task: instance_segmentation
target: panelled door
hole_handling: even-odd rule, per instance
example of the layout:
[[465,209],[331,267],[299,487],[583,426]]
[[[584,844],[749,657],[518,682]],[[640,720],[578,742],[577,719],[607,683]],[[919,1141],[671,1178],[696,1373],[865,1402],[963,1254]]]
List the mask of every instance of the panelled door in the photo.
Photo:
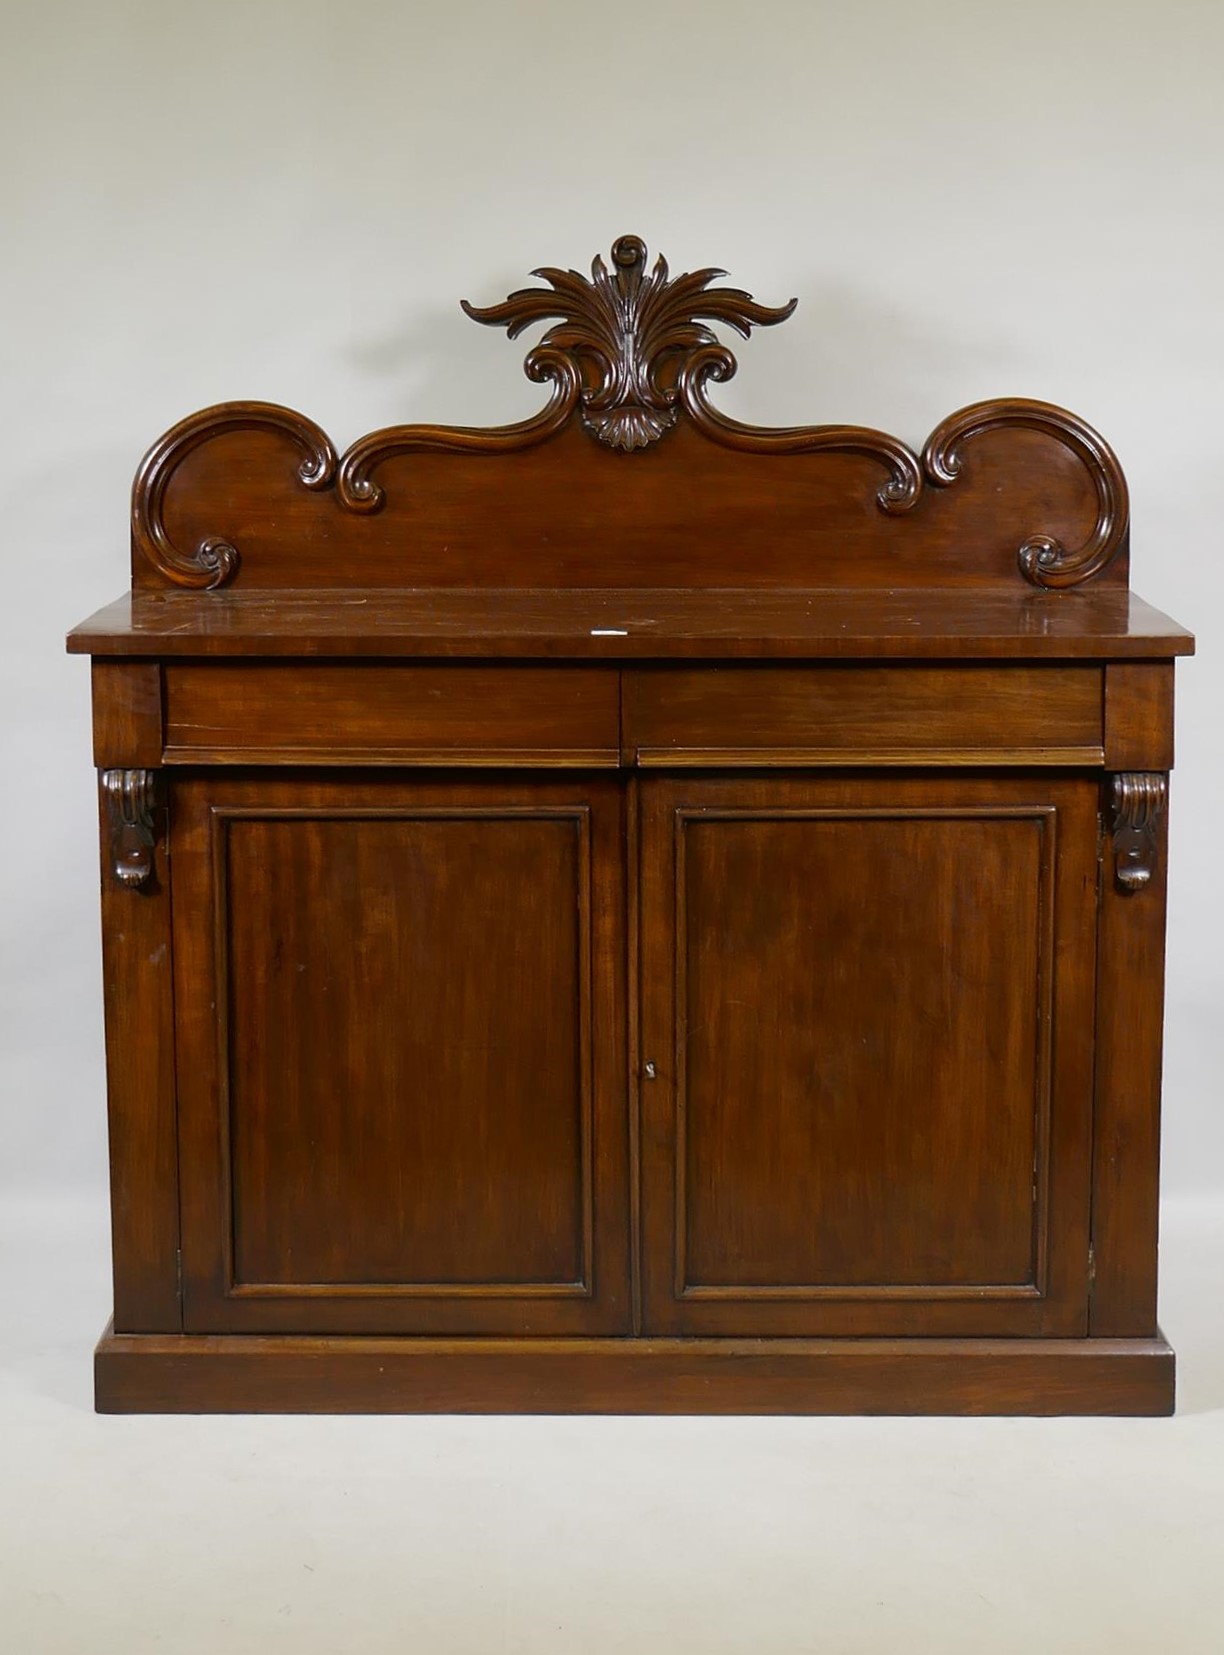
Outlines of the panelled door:
[[1080,1335],[1086,1332],[1097,860],[1097,781],[1048,772],[873,776],[652,776],[641,782],[641,1157],[644,1332],[713,1335]]
[[623,1332],[630,1327],[624,969],[623,794],[615,778],[522,776],[452,779],[400,774],[180,772],[171,791],[185,1320],[188,1330],[550,1334]]

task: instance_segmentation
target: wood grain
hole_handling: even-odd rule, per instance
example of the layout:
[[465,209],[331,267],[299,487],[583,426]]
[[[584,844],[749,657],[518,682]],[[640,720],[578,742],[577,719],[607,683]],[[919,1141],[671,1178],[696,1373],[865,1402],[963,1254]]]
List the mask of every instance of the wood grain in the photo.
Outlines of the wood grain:
[[163,737],[162,718],[162,672],[157,663],[138,660],[93,660],[91,667],[94,763],[99,769],[112,768],[156,767],[162,762]]
[[166,666],[166,763],[399,764],[407,763],[615,766],[619,763],[619,679],[615,670],[593,668],[459,667],[344,665],[182,664]]
[[1134,662],[1113,662],[1105,668],[1105,763],[1113,770],[1168,771],[1173,765],[1174,737],[1174,687],[1172,662]]
[[983,762],[993,750],[1001,750],[1009,763],[1099,764],[1102,759],[1102,674],[1093,667],[1017,666],[1005,674],[979,665],[886,667],[846,665],[802,668],[732,668],[628,670],[624,683],[623,741],[626,753],[640,763],[663,766],[677,762],[741,763],[755,755],[758,763],[810,762],[851,764]]

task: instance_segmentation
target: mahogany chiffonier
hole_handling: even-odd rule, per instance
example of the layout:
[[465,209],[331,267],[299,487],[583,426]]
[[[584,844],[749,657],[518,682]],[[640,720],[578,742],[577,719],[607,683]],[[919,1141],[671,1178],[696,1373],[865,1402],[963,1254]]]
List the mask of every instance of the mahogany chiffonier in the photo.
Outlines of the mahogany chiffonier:
[[704,270],[675,278],[627,236],[586,276],[557,269],[474,318],[518,332],[549,322],[525,369],[550,391],[542,413],[507,427],[382,429],[339,453],[318,425],[271,403],[229,403],[186,418],[151,448],[134,481],[132,592],[73,631],[68,648],[92,656],[95,760],[99,770],[115,1313],[95,1358],[99,1409],[1159,1413],[1173,1408],[1174,1361],[1155,1321],[1167,776],[1172,762],[1173,661],[1193,639],[1128,591],[1127,485],[1110,447],[1077,416],[1033,400],[981,402],[946,419],[919,453],[880,431],[844,426],[755,428],[720,413],[710,393],[736,366],[710,324],[748,332],[786,317]]

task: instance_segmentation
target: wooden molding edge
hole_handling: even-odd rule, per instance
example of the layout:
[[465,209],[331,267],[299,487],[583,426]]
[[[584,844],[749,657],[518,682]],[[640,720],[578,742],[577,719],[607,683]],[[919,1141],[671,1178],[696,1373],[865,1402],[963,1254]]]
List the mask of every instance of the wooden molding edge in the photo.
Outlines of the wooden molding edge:
[[107,1329],[95,1355],[96,1406],[100,1412],[536,1413],[1069,1415],[1074,1414],[1161,1415],[1174,1411],[1175,1358],[1164,1338],[1130,1339],[568,1339],[413,1338],[192,1335],[117,1335]]
[[1027,766],[1047,768],[1066,767],[1100,767],[1105,759],[1100,745],[959,748],[951,745],[935,747],[790,748],[763,744],[752,748],[644,747],[634,748],[631,762],[644,769],[709,768],[765,768],[788,767],[816,768],[921,767],[962,768]]
[[197,765],[243,765],[373,767],[428,769],[588,769],[615,770],[621,766],[620,752],[613,748],[518,748],[490,746],[482,748],[427,748],[420,746],[345,747],[337,745],[261,747],[255,742],[243,745],[225,746],[184,743],[167,744],[163,754],[166,766]]

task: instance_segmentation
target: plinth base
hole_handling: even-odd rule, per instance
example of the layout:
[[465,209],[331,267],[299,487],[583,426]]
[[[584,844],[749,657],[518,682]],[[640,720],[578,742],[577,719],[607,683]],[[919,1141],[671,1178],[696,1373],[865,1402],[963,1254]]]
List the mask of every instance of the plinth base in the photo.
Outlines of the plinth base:
[[116,1334],[108,1328],[96,1349],[96,1406],[99,1412],[220,1413],[482,1413],[1024,1415],[1167,1415],[1174,1409],[1175,1358],[1164,1338],[1034,1340],[1018,1339],[490,1339]]

